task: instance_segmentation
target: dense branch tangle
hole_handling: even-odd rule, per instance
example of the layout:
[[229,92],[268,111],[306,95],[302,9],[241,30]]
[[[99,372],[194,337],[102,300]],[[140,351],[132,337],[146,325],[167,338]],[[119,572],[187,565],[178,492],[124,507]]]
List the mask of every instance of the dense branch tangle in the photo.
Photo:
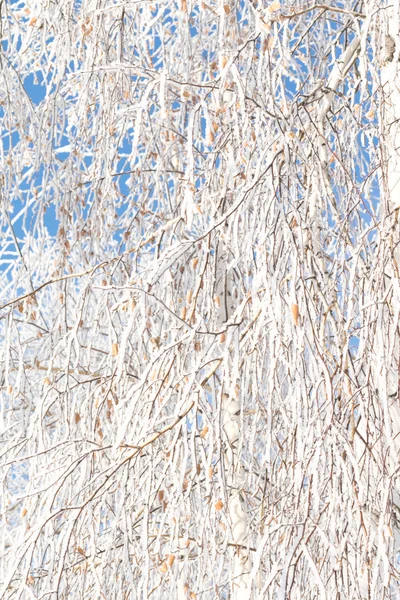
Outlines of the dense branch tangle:
[[[393,533],[398,529],[392,495],[397,488],[395,425],[376,388],[388,385],[391,405],[398,399],[392,388],[398,314],[398,287],[395,273],[395,214],[385,195],[382,144],[390,132],[380,114],[384,99],[377,59],[386,30],[387,10],[370,1],[307,6],[301,1],[263,5],[245,2],[109,3],[102,1],[1,5],[3,33],[1,103],[2,151],[1,356],[2,382],[1,417],[2,513],[0,579],[2,597],[115,598],[357,598],[394,597],[397,576]],[[388,353],[388,369],[380,371],[373,364],[377,344]],[[243,511],[235,524],[234,498]]]

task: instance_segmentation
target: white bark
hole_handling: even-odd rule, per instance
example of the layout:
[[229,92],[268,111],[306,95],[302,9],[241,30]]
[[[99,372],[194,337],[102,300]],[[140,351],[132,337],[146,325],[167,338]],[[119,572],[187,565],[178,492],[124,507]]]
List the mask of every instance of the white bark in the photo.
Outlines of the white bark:
[[[390,491],[391,509],[390,522],[393,532],[393,561],[396,565],[400,550],[400,481],[397,473],[400,454],[400,423],[399,390],[400,348],[398,324],[398,317],[400,309],[399,267],[400,263],[398,210],[400,206],[400,19],[400,7],[394,4],[387,12],[382,33],[381,59],[382,63],[381,79],[382,83],[382,128],[385,142],[382,157],[382,234],[383,256],[389,257],[385,266],[386,286],[390,295],[390,301],[381,308],[376,334],[375,355],[375,373],[378,397],[383,407],[384,429],[386,436],[388,463],[388,487]],[[388,520],[387,516],[381,517],[379,525],[380,530]]]
[[235,312],[234,289],[234,277],[233,270],[230,266],[231,253],[226,241],[228,228],[224,226],[224,236],[219,240],[216,258],[216,277],[215,290],[218,308],[216,324],[218,331],[222,332],[220,336],[221,346],[225,354],[221,398],[221,415],[224,453],[222,459],[226,484],[227,510],[228,520],[231,533],[230,538],[232,562],[233,566],[231,573],[230,587],[233,600],[243,600],[249,597],[249,578],[251,566],[249,555],[247,548],[250,544],[250,535],[245,507],[243,470],[240,453],[242,445],[242,438],[245,433],[241,429],[242,416],[241,392],[237,385],[240,381],[240,372],[234,372],[234,363],[238,364],[238,360],[233,360],[231,354],[235,352],[235,333],[231,334],[232,328],[227,328],[227,323],[231,321]]

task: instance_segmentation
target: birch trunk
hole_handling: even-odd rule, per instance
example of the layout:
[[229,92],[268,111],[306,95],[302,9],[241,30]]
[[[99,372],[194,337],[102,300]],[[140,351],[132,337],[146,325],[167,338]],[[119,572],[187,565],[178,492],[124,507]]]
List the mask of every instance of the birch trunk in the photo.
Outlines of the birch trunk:
[[356,494],[362,517],[364,533],[360,546],[362,550],[360,557],[353,559],[354,568],[358,562],[362,574],[360,588],[363,598],[374,598],[385,589],[385,593],[391,594],[393,577],[399,577],[397,557],[400,547],[400,504],[398,466],[400,446],[399,375],[399,316],[400,310],[398,209],[400,205],[400,155],[399,32],[399,7],[395,4],[385,14],[380,35],[378,54],[381,67],[380,78],[381,172],[380,201],[380,220],[377,230],[375,260],[370,266],[366,282],[364,303],[361,307],[364,330],[360,337],[359,356],[367,357],[358,373],[362,373],[368,390],[355,410],[352,431],[354,457],[363,470],[361,481]]
[[[233,600],[243,600],[248,597],[249,589],[250,559],[246,548],[249,544],[249,534],[242,486],[244,481],[240,458],[241,440],[243,433],[241,429],[241,410],[240,373],[236,371],[239,361],[230,355],[234,353],[235,343],[234,337],[239,333],[227,325],[235,313],[234,290],[234,279],[233,268],[228,264],[233,257],[224,239],[219,239],[216,257],[216,282],[215,289],[218,307],[217,316],[217,329],[222,332],[220,339],[224,349],[223,378],[221,388],[221,422],[224,439],[223,444],[224,451],[223,462],[227,494],[227,511],[229,524],[231,532],[230,551],[232,558],[232,568],[230,576],[230,587]],[[228,229],[227,224],[224,229]]]
[[[350,434],[351,443],[343,454],[344,459],[350,461],[354,475],[354,497],[351,502],[358,507],[361,534],[354,550],[347,555],[353,572],[359,573],[359,591],[363,598],[375,598],[384,589],[390,594],[392,576],[397,572],[397,557],[400,547],[400,503],[398,471],[400,443],[399,376],[399,318],[400,310],[398,209],[400,205],[400,152],[399,7],[392,7],[381,34],[381,120],[382,136],[381,219],[377,231],[376,259],[366,275],[365,295],[361,318],[363,324],[358,355],[371,357],[358,369],[354,369],[346,357],[344,392],[351,403]],[[366,25],[365,30],[355,36],[333,70],[321,103],[317,120],[320,137],[319,148],[320,170],[313,170],[311,187],[314,195],[320,180],[335,207],[335,197],[328,173],[328,157],[326,139],[326,121],[336,93],[365,45]],[[360,403],[354,403],[353,399],[358,393],[354,384],[363,381],[367,392],[362,393]],[[318,211],[313,208],[312,215],[318,229]],[[335,300],[327,298],[326,305]],[[314,253],[318,248],[313,242]]]
[[382,67],[381,74],[382,93],[381,100],[381,128],[383,135],[382,153],[381,216],[380,264],[384,266],[384,280],[381,295],[386,297],[385,301],[380,303],[377,322],[374,366],[377,397],[382,407],[383,417],[382,431],[384,431],[387,461],[385,465],[385,475],[388,491],[388,507],[385,515],[380,516],[378,527],[379,535],[385,537],[385,531],[390,530],[393,540],[390,546],[388,559],[398,573],[397,557],[400,550],[400,480],[398,474],[398,468],[400,453],[400,417],[399,400],[400,351],[399,328],[400,300],[400,253],[399,246],[400,168],[400,11],[398,3],[394,3],[385,14],[386,20],[382,29],[381,56]]

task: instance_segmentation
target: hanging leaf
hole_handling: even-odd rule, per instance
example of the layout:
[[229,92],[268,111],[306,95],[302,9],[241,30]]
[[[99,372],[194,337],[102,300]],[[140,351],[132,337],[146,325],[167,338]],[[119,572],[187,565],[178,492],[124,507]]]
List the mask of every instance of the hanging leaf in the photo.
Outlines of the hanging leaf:
[[168,555],[166,562],[167,565],[170,569],[174,563],[175,559],[175,555],[171,554],[172,555]]
[[219,499],[215,504],[215,509],[218,511],[222,510],[223,506],[223,502]]
[[291,311],[292,309],[292,315],[293,321],[296,327],[298,325],[299,313],[299,309],[297,304],[292,304]]
[[201,430],[200,434],[201,438],[205,438],[205,437],[207,434],[209,429],[207,425]]

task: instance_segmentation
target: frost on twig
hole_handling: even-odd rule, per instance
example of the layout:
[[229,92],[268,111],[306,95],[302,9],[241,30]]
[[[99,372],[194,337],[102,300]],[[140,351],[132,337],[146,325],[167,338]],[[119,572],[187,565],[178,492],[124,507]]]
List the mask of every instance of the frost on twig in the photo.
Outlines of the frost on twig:
[[1,3],[2,47],[0,77],[0,228],[0,596],[7,598],[101,598],[270,600],[277,598],[395,598],[399,593],[398,373],[399,354],[398,133],[397,48],[389,41],[384,65],[379,64],[382,31],[396,39],[397,5],[385,8],[374,0],[362,3],[246,2],[216,1],[136,2],[114,0],[46,2]]

